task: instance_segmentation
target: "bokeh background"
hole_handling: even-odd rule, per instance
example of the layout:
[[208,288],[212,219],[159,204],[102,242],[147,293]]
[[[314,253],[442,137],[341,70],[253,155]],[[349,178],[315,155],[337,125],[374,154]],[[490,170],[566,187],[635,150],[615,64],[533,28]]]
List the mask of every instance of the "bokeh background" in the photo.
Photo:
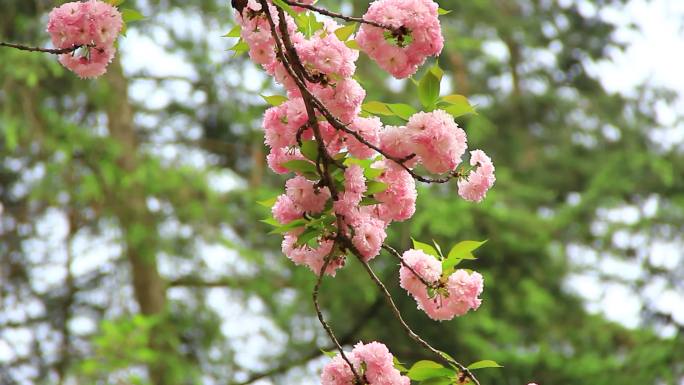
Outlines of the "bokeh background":
[[[265,150],[259,124],[265,105],[259,95],[283,93],[256,66],[228,51],[236,39],[220,37],[234,26],[228,0],[126,0],[123,6],[138,9],[148,18],[130,25],[107,76],[86,82],[65,71],[52,56],[0,49],[0,241],[0,384],[222,384],[315,384],[330,344],[316,319],[310,299],[315,277],[305,268],[294,267],[280,252],[278,236],[266,236],[267,226],[257,221],[268,213],[254,202],[277,195],[284,181],[265,167]],[[448,245],[464,239],[489,239],[468,267],[481,271],[487,281],[481,309],[449,323],[430,321],[398,286],[398,264],[385,254],[373,262],[408,320],[428,340],[465,363],[491,358],[506,367],[481,371],[482,384],[526,384],[532,381],[545,385],[684,384],[684,126],[682,122],[684,83],[684,3],[680,0],[441,0],[439,5],[454,12],[441,18],[447,43],[439,63],[449,72],[442,85],[446,92],[468,95],[481,114],[460,119],[473,147],[485,149],[496,162],[498,183],[483,204],[473,205],[456,198],[455,185],[420,187],[417,215],[410,221],[393,225],[389,243],[404,250],[412,237]],[[403,334],[374,286],[352,262],[334,280],[325,280],[321,298],[326,313],[344,345],[376,339],[385,342],[404,363],[429,357]],[[61,2],[44,0],[2,0],[0,7],[0,40],[47,46],[46,13]],[[363,55],[358,68],[371,100],[417,103],[411,82],[391,80]],[[361,15],[368,2],[320,0],[321,6]]]

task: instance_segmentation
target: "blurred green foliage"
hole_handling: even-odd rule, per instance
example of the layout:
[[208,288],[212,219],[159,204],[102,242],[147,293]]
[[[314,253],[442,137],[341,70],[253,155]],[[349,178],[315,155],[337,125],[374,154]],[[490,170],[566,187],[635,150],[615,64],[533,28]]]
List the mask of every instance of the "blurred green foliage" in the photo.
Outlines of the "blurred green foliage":
[[[219,38],[233,27],[228,1],[126,0],[126,6],[140,11],[148,18],[131,26],[121,45],[124,67],[117,61],[102,80],[82,81],[60,67],[54,57],[0,49],[0,201],[4,207],[0,230],[0,342],[25,332],[31,336],[0,368],[0,383],[72,383],[237,384],[269,377],[274,384],[317,381],[307,364],[330,348],[309,302],[315,277],[306,269],[293,266],[279,251],[279,239],[258,221],[270,213],[254,203],[279,193],[283,180],[265,169],[263,138],[258,126],[264,103],[258,94],[272,95],[280,92],[245,59],[226,52],[235,39]],[[652,262],[652,243],[680,243],[684,216],[683,152],[681,144],[664,142],[655,106],[675,100],[673,92],[643,85],[630,97],[609,92],[587,68],[624,46],[614,36],[616,26],[597,13],[583,11],[573,2],[526,0],[443,0],[440,7],[453,11],[442,18],[447,44],[439,63],[450,76],[442,82],[474,101],[480,114],[457,119],[469,134],[470,147],[485,149],[497,166],[497,185],[482,204],[473,205],[456,198],[455,185],[420,187],[417,215],[410,222],[394,225],[389,242],[398,249],[409,248],[413,238],[451,245],[463,239],[489,239],[463,267],[480,270],[486,279],[483,307],[452,322],[432,323],[398,286],[396,262],[384,254],[373,262],[409,321],[427,340],[466,363],[492,358],[505,368],[481,370],[482,384],[552,384],[679,383],[684,375],[684,334],[671,315],[644,302],[641,327],[632,330],[592,313],[567,286],[567,278],[580,272],[625,285],[639,302],[649,282],[665,282],[664,288],[682,291],[682,266],[670,270]],[[352,262],[333,279],[325,282],[321,296],[326,313],[343,344],[379,339],[407,364],[430,357],[405,336],[359,265]],[[46,45],[43,21],[55,2],[40,0],[5,0],[0,18],[0,40]],[[358,73],[369,92],[367,100],[420,105],[411,83],[390,84],[380,70],[362,55]],[[635,279],[599,267],[605,257],[640,266],[642,273]],[[636,221],[608,220],[605,212],[627,208],[639,211]],[[573,248],[601,256],[587,267],[571,259]],[[591,9],[621,8],[626,1],[586,0]],[[182,64],[182,72],[165,71],[167,59]],[[86,270],[77,267],[95,256],[102,261]],[[658,203],[656,212],[645,214],[643,208],[650,199]],[[97,327],[79,329],[74,321],[86,318]],[[357,0],[352,8],[360,15],[367,3]],[[319,5],[339,8],[341,3],[327,0]],[[664,338],[657,332],[667,327],[675,331]],[[151,43],[162,51],[134,48]],[[635,241],[616,242],[617,234]],[[97,252],[85,253],[83,241]],[[216,305],[217,297],[229,304]]]

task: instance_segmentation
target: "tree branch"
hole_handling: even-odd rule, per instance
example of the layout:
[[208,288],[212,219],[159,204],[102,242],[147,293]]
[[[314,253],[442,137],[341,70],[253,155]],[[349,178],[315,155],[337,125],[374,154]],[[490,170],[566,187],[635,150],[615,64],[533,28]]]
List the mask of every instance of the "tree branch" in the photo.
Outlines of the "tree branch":
[[58,55],[63,54],[70,53],[75,51],[82,47],[88,47],[92,48],[96,46],[94,44],[84,45],[74,45],[70,47],[64,48],[49,48],[35,47],[18,44],[5,42],[0,42],[0,46],[2,46],[30,52],[39,52]]

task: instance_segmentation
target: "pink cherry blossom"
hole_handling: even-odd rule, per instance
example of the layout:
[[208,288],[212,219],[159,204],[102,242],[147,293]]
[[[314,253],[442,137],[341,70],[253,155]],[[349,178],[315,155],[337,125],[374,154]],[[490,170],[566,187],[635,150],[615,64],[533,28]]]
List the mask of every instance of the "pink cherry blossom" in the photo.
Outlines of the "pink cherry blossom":
[[464,199],[475,202],[479,202],[483,200],[487,192],[493,185],[496,179],[494,174],[495,168],[490,158],[482,150],[475,150],[471,152],[470,166],[479,166],[465,178],[458,181],[458,191],[460,196]]
[[[377,342],[373,342],[366,344],[360,343],[356,344],[351,352],[346,354],[358,374],[363,376],[368,381],[368,385],[410,385],[410,380],[408,377],[404,376],[394,367],[393,360],[393,356],[384,344]],[[355,381],[353,373],[344,359],[338,354],[324,367],[321,377],[321,381],[322,385],[353,385]]]
[[423,64],[427,57],[438,55],[442,50],[444,41],[438,16],[438,4],[431,0],[375,0],[369,8],[363,19],[374,21],[395,29],[394,33],[388,33],[385,29],[366,24],[362,25],[356,39],[362,50],[382,68],[397,78],[404,78],[414,74],[419,66]]
[[417,197],[417,192],[414,178],[405,170],[391,161],[385,160],[386,161],[376,162],[373,167],[378,168],[384,168],[385,170],[377,180],[387,185],[387,189],[373,196],[382,203],[378,208],[380,217],[384,222],[397,221],[403,221],[412,217],[415,212],[415,205]]
[[[349,127],[349,128],[357,133],[366,141],[374,146],[378,146],[380,141],[380,132],[382,129],[382,123],[378,117],[370,117],[366,118],[362,117],[355,117]],[[355,157],[361,159],[372,157],[377,152],[362,142],[352,135],[347,134],[345,141],[350,154]]]
[[[297,265],[306,265],[314,273],[318,275],[323,267],[326,259],[330,254],[334,245],[334,240],[319,240],[319,247],[313,248],[307,245],[296,246],[297,236],[292,233],[287,233],[284,238],[282,244],[282,252]],[[344,266],[345,261],[344,256],[338,256],[330,261],[325,271],[326,275],[335,276],[336,270]]]
[[281,224],[285,224],[302,217],[303,211],[297,208],[292,200],[287,195],[283,194],[277,198],[276,202],[272,208],[272,214],[275,219]]
[[358,251],[364,261],[368,261],[378,255],[382,245],[387,235],[386,232],[386,223],[378,219],[371,216],[365,216],[360,219],[358,224],[353,227],[354,235],[352,238],[352,242],[354,246]]
[[274,172],[278,174],[286,174],[290,172],[290,170],[284,167],[283,163],[293,160],[303,160],[305,159],[301,154],[299,149],[290,148],[286,148],[273,148],[267,156],[267,163],[270,169]]
[[316,213],[320,213],[324,208],[326,203],[330,197],[330,193],[327,187],[321,188],[315,187],[313,182],[308,180],[302,176],[298,176],[291,179],[286,182],[286,194],[291,200],[295,208],[301,212]]
[[[403,262],[400,271],[400,286],[415,296],[425,295],[428,289],[422,281],[423,280],[429,283],[437,283],[441,276],[442,272],[442,267],[440,262],[434,257],[425,253],[421,250],[416,250],[413,249],[405,251],[402,257]],[[407,266],[411,267],[414,271],[412,272]]]
[[414,151],[420,156],[421,162],[426,169],[433,173],[443,173],[454,170],[459,165],[467,147],[466,133],[455,123],[452,116],[443,110],[437,110],[430,112],[420,112],[412,115],[406,127],[410,133]]
[[71,2],[55,8],[51,11],[48,17],[47,31],[50,35],[53,43],[57,48],[67,48],[78,45],[83,47],[71,53],[59,55],[59,62],[82,78],[94,78],[104,74],[116,51],[114,43],[121,31],[123,24],[122,16],[114,6],[98,0],[90,0],[85,2]]

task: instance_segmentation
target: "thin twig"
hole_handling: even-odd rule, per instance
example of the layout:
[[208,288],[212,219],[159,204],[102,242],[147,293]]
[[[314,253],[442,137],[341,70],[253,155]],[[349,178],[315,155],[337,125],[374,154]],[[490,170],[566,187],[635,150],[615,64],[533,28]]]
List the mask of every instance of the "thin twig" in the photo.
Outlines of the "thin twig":
[[382,248],[389,252],[390,254],[399,259],[401,264],[407,268],[408,268],[410,272],[414,275],[428,288],[435,288],[436,285],[434,283],[430,283],[415,271],[412,266],[411,266],[404,261],[403,257],[399,254],[397,250],[388,245],[384,244],[383,243]]
[[354,253],[362,264],[370,277],[377,285],[385,297],[394,315],[411,339],[431,352],[447,363],[455,365],[462,372],[464,376],[470,378],[476,385],[480,385],[479,381],[469,369],[462,364],[432,346],[413,331],[403,318],[392,297],[388,290],[369,265],[360,255],[355,249]]
[[379,28],[386,29],[390,31],[394,31],[398,29],[397,28],[380,23],[368,20],[358,17],[353,17],[330,11],[326,9],[307,4],[303,4],[295,1],[289,0],[282,0],[290,6],[294,6],[304,8],[326,16],[336,18],[350,22],[355,22],[368,24]]
[[[312,294],[312,297],[318,318],[332,342],[334,343],[343,359],[348,365],[353,374],[357,384],[362,384],[362,377],[360,376],[342,348],[333,331],[323,316],[318,299],[320,287],[326,270],[338,245],[338,239],[342,236],[338,227],[338,233],[329,255],[325,259]],[[290,64],[281,43],[273,17],[270,13],[269,7],[266,0],[259,0],[262,6],[266,15],[271,31],[272,36],[276,44],[277,54],[286,70],[293,77],[304,96],[306,89],[306,85],[303,80],[303,75],[297,72]],[[319,157],[323,158],[325,168],[324,173],[319,171],[319,175],[323,178],[328,179],[328,185],[334,198],[336,198],[336,193],[327,166],[327,159],[329,157],[323,141],[313,107],[311,99],[305,97],[304,101],[306,106],[310,124],[319,147]],[[282,9],[278,8],[280,19],[283,23],[285,19]],[[288,32],[286,26],[284,29],[284,36]],[[287,38],[283,43],[290,40]]]
[[5,42],[0,42],[0,46],[18,49],[19,50],[34,52],[39,52],[59,55],[73,52],[84,46],[89,47],[94,47],[94,45],[74,45],[70,47],[64,48],[49,48],[35,47],[18,44]]

